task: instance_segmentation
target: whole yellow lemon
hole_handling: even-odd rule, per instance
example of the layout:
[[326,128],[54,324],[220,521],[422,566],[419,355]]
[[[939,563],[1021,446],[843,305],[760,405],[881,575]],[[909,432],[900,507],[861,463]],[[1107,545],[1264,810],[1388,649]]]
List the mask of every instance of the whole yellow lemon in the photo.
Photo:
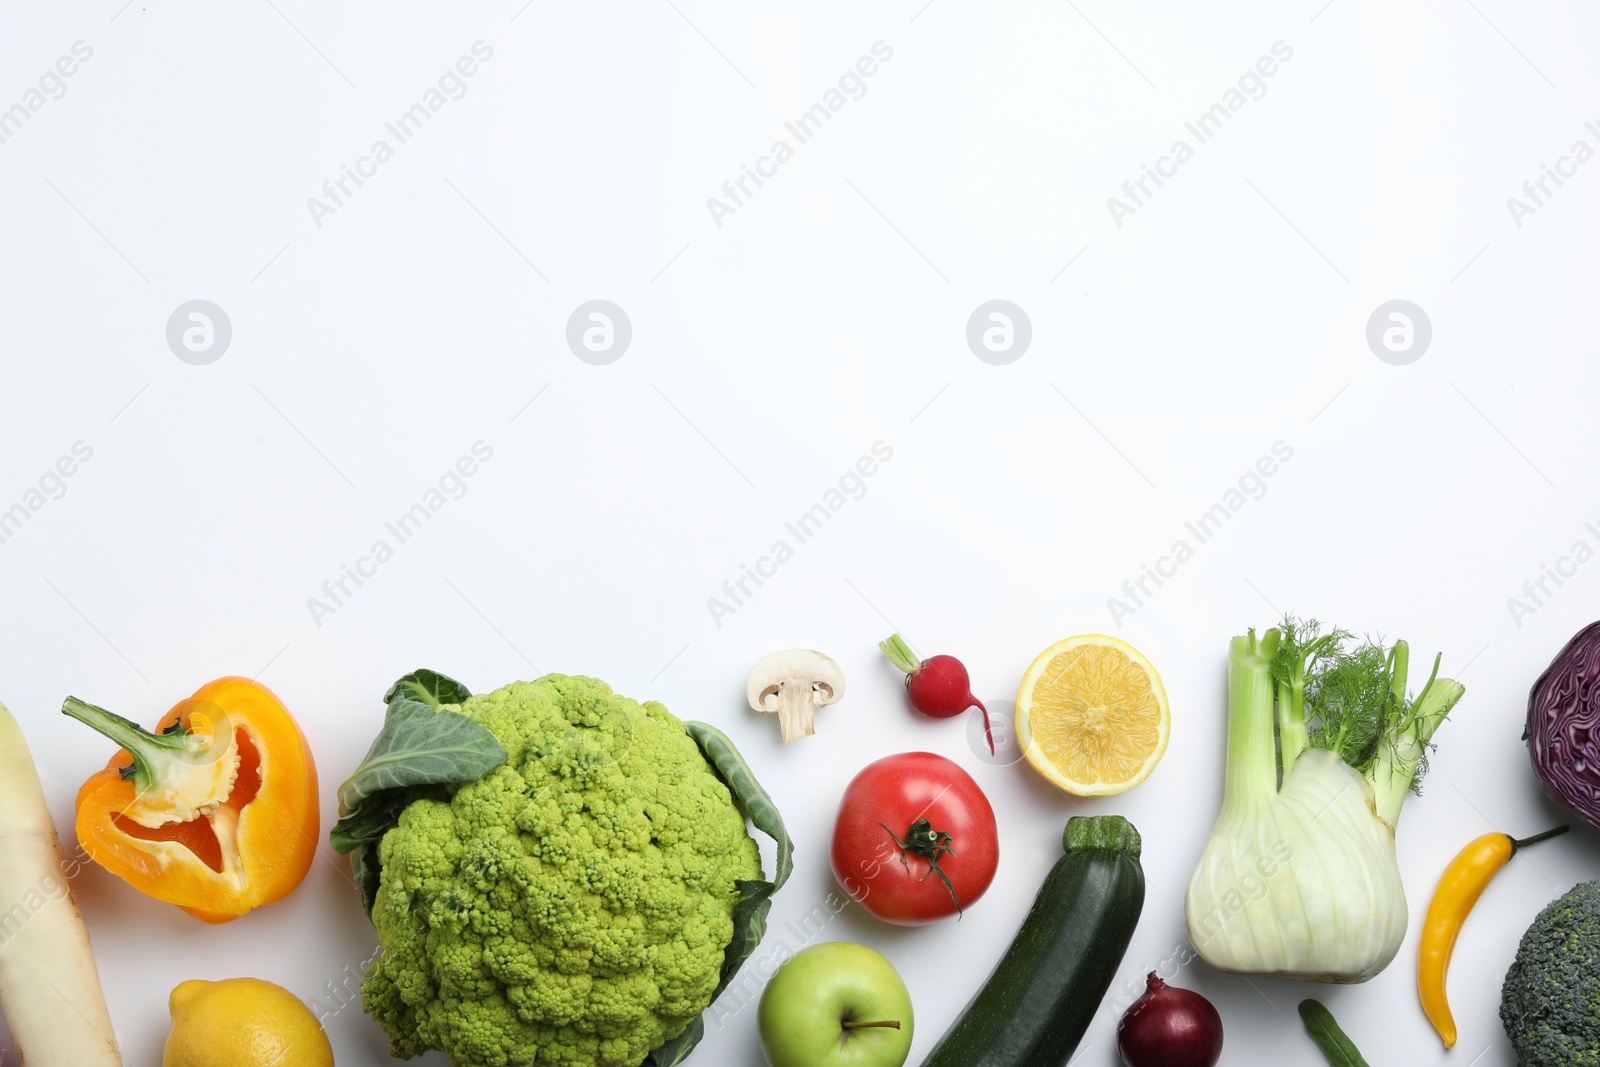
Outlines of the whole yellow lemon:
[[215,982],[200,980],[185,981],[173,989],[168,1002],[173,1025],[164,1050],[163,1067],[334,1067],[332,1048],[318,1020],[300,999],[276,984],[253,978],[236,978]]

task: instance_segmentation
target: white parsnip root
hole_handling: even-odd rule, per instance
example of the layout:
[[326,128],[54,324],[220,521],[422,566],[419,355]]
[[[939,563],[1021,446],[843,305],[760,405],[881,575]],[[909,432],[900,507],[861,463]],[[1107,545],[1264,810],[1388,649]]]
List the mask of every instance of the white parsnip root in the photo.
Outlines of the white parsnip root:
[[29,1067],[121,1067],[121,1060],[85,926],[61,860],[57,837],[25,738],[11,713],[0,703],[0,1001],[21,1061]]

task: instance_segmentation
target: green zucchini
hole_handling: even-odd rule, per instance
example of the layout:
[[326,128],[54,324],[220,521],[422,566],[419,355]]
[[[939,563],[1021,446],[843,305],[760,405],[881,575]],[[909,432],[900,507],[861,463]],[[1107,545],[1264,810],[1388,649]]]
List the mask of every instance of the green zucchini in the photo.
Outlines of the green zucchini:
[[1133,825],[1118,815],[1070,818],[1063,836],[1064,855],[1051,870],[1015,938],[983,986],[929,1055],[922,1067],[1055,1067],[1067,1063],[1094,1017],[1118,969],[1142,909],[1145,879],[1139,862],[1141,839]]

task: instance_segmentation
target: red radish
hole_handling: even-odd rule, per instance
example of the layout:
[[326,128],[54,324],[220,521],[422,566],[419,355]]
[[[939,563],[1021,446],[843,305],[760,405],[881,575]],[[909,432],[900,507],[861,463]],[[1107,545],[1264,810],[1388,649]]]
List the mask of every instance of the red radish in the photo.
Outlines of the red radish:
[[1119,1023],[1117,1041],[1122,1060],[1129,1067],[1213,1067],[1219,1060],[1223,1044],[1222,1021],[1214,1006],[1199,993],[1166,985],[1152,970],[1147,977],[1147,991],[1127,1009]]
[[913,708],[923,714],[937,718],[955,717],[973,706],[980,708],[984,718],[985,737],[993,755],[995,748],[987,709],[971,692],[969,675],[963,664],[951,655],[937,655],[921,661],[897,632],[879,645],[886,657],[898,668],[907,674],[906,684],[908,697]]

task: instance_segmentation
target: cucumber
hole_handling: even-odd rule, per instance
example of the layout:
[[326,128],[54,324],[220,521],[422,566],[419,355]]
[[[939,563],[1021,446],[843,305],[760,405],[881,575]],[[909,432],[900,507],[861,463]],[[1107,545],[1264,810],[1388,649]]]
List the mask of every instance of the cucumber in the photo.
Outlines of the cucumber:
[[1073,1054],[1108,990],[1136,926],[1144,900],[1144,877],[1139,861],[1141,839],[1133,825],[1118,815],[1070,818],[1063,835],[1064,857],[1056,862],[1013,941],[981,989],[932,1051],[922,1067],[1060,1067]]

